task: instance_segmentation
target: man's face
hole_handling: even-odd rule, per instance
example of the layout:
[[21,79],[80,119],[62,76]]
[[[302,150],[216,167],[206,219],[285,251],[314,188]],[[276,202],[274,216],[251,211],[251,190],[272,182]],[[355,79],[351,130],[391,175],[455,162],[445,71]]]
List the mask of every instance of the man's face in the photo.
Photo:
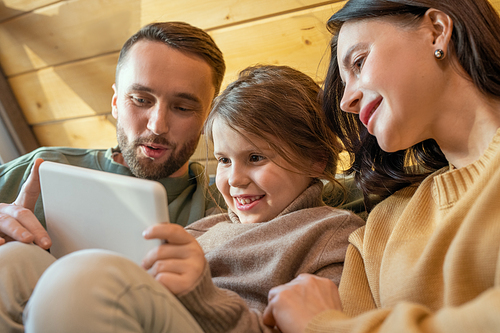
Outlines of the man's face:
[[215,91],[212,81],[212,72],[210,67],[202,58],[190,53],[184,53],[159,42],[139,41],[130,49],[118,74],[117,82],[113,85],[112,114],[117,120],[117,139],[125,161],[134,175],[141,178],[156,179],[168,177],[177,177],[187,172],[189,159],[195,151],[203,124],[208,114]]

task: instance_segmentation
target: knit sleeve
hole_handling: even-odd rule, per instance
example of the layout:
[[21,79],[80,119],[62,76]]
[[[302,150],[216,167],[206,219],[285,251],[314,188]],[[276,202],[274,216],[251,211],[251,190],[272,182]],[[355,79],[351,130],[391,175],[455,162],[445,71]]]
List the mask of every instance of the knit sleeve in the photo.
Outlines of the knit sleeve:
[[[350,244],[345,261],[350,260],[350,265],[344,270],[340,289],[342,296],[344,312],[330,310],[317,315],[308,325],[306,332],[313,333],[340,332],[361,333],[386,332],[390,333],[409,332],[421,333],[434,332],[448,333],[489,332],[498,331],[500,324],[500,288],[497,283],[492,287],[467,303],[454,307],[444,307],[435,312],[422,305],[408,302],[400,302],[393,307],[376,309],[375,302],[372,295],[365,275],[363,261],[357,248]],[[497,281],[499,281],[500,271],[497,264],[496,273]],[[345,281],[352,281],[355,283],[345,283]]]
[[246,302],[237,294],[229,290],[216,287],[212,281],[208,263],[205,267],[203,276],[194,290],[184,295],[177,296],[180,301],[197,321],[205,333],[240,332],[277,332],[263,323],[262,314],[257,310],[248,308]]
[[500,326],[500,288],[494,287],[473,300],[458,307],[445,307],[434,313],[427,308],[418,304],[401,302],[392,308],[383,308],[367,312],[356,317],[350,318],[346,315],[337,311],[327,311],[315,317],[308,325],[306,332],[342,332],[357,333],[380,332],[396,333],[403,332],[438,332],[445,333],[492,332],[497,331]]

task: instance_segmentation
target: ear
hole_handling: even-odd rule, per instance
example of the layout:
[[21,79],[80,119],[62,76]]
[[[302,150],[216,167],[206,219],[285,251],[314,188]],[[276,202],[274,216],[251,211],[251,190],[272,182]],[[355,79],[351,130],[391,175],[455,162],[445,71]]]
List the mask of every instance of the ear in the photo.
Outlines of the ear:
[[453,21],[450,16],[439,10],[431,8],[425,13],[424,18],[425,22],[430,29],[432,34],[432,39],[434,50],[440,49],[443,50],[445,55],[448,55],[449,44],[451,39],[453,28]]
[[116,85],[115,82],[112,86],[114,92],[111,103],[112,109],[112,114],[115,119],[117,119],[118,116],[117,103],[118,94]]

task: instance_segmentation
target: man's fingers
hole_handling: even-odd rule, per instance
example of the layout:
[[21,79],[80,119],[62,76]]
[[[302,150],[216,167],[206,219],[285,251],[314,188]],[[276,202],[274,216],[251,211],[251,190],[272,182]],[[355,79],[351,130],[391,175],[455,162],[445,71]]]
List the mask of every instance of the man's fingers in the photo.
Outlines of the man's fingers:
[[[0,236],[6,241],[16,240],[22,242],[26,243],[30,243],[34,241],[34,235],[21,225],[19,223],[15,218],[8,214],[0,214]],[[6,206],[2,204],[2,208]]]
[[10,204],[0,204],[0,232],[10,237],[15,240],[27,243],[33,242],[44,249],[48,249],[51,245],[51,241],[46,231],[35,216],[32,211],[23,207]]
[[28,178],[25,183],[24,183],[20,192],[14,203],[15,205],[25,207],[33,212],[40,193],[39,168],[43,160],[39,158],[35,162],[33,166],[30,174]]

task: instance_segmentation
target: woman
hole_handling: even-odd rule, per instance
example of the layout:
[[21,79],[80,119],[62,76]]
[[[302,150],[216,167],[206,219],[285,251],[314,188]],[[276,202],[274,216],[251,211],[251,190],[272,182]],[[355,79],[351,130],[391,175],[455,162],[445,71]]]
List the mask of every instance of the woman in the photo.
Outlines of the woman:
[[366,195],[374,194],[386,199],[371,211],[366,225],[352,234],[339,291],[328,281],[310,276],[302,276],[288,284],[274,289],[269,294],[270,302],[265,314],[267,324],[275,324],[284,332],[336,332],[447,332],[500,331],[500,267],[498,263],[500,240],[500,130],[500,18],[487,0],[351,0],[327,22],[332,34],[332,58],[325,86],[325,105],[332,126],[341,136],[343,143],[354,158],[351,170]]

